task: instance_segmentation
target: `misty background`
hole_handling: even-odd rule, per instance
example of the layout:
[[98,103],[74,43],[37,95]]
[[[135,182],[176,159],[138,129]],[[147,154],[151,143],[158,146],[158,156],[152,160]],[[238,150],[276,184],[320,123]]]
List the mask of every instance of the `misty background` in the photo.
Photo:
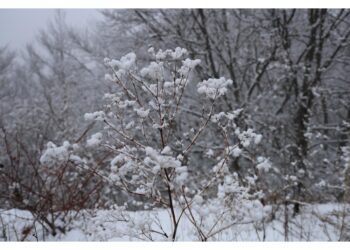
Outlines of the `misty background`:
[[[50,22],[54,17],[56,10],[52,9],[0,9],[0,33],[2,34],[0,38],[0,46],[9,45],[13,49],[18,49],[23,47],[27,43],[33,42],[38,31],[45,28],[48,22]],[[98,10],[90,9],[62,9],[66,14],[66,19],[67,23],[76,27],[84,29],[89,28],[89,25],[101,17]]]
[[[127,236],[145,240],[237,240],[240,231],[235,225],[247,225],[247,240],[350,240],[350,53],[350,9],[111,9],[21,10],[1,9],[0,17],[0,217],[7,212],[25,211],[30,225],[21,223],[20,216],[9,217],[1,224],[0,239],[34,240],[59,239],[75,229],[84,230],[81,234],[94,240],[101,235],[92,233],[96,228],[103,235],[109,232],[92,223],[108,223],[107,216],[97,217],[98,213],[105,210],[112,211],[115,221],[127,225]],[[153,213],[159,209],[169,216],[154,218]],[[187,221],[180,234],[177,230],[182,217]],[[93,220],[89,226],[81,226],[85,217]],[[41,230],[40,237],[33,233],[38,224]],[[125,232],[115,232],[121,240]]]

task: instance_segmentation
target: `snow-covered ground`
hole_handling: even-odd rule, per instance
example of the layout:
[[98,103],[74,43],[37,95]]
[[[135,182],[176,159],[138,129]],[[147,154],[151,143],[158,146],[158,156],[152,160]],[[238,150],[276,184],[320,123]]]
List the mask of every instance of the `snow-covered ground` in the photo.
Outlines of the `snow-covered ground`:
[[[47,235],[39,222],[33,223],[33,216],[27,211],[13,209],[9,210],[0,210],[0,241],[15,241],[19,240],[32,241],[130,241],[150,240],[165,241],[172,238],[164,236],[172,231],[168,212],[163,209],[148,211],[129,212],[118,209],[87,211],[82,211],[69,225],[65,234],[60,233],[55,236]],[[266,206],[262,209],[258,207],[253,208],[247,212],[246,217],[234,223],[227,223],[227,228],[207,239],[211,241],[282,241],[286,240],[293,241],[334,241],[343,240],[350,235],[350,205],[336,204],[304,205],[301,213],[294,217],[290,214],[286,215],[282,206],[275,214],[275,218],[271,217],[273,209],[271,206]],[[197,232],[195,228],[185,216],[178,227],[177,241],[198,241]],[[202,226],[207,232],[214,221],[214,216],[203,217]],[[221,222],[221,226],[225,227],[225,222]],[[285,217],[289,217],[286,225]]]

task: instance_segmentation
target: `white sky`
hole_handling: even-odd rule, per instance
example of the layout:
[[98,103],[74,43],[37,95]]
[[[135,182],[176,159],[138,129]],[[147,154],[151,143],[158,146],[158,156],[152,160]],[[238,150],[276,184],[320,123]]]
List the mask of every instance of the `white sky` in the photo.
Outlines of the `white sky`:
[[[38,30],[45,28],[46,23],[54,16],[54,9],[1,9],[2,8],[31,8],[35,7],[44,8],[42,7],[55,8],[59,7],[68,8],[136,8],[175,8],[233,8],[265,8],[269,7],[286,8],[297,7],[301,8],[310,7],[331,7],[335,8],[344,7],[350,7],[350,0],[295,0],[291,1],[273,0],[246,0],[242,1],[226,0],[205,1],[203,0],[179,0],[175,1],[157,0],[129,0],[125,1],[111,0],[99,0],[95,1],[77,0],[17,0],[4,0],[0,2],[0,47],[7,44],[13,49],[17,49],[21,48],[27,43],[31,42]],[[65,9],[67,13],[67,21],[69,24],[88,27],[89,20],[100,17],[100,14],[95,9]]]
[[[54,17],[55,11],[54,9],[0,9],[0,46],[8,45],[12,49],[19,49],[23,47],[34,40],[36,34],[40,29],[44,29],[49,21]],[[71,25],[83,27],[87,27],[90,22],[95,19],[100,18],[100,15],[98,11],[93,9],[65,9],[67,23]]]

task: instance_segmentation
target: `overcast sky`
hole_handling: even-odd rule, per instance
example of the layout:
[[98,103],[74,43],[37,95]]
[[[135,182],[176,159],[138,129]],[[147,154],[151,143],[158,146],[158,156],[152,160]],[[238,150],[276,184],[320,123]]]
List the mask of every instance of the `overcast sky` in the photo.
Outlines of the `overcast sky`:
[[[54,9],[0,9],[0,46],[9,45],[13,49],[20,49],[27,43],[33,41],[36,33],[41,29],[45,28],[46,24],[54,17],[55,11]],[[91,9],[65,9],[67,23],[73,25],[83,27],[88,27],[88,25],[91,21],[100,17],[100,15],[98,11]]]

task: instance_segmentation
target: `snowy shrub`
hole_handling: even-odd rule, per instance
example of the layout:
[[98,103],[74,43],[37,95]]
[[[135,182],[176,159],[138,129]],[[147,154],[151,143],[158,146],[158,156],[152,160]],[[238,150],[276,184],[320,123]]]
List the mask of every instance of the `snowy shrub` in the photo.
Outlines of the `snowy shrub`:
[[[49,142],[43,152],[30,152],[27,145],[23,142],[8,135],[3,136],[4,143],[7,153],[6,159],[9,164],[0,170],[0,181],[4,188],[0,195],[0,199],[6,202],[1,203],[1,208],[14,208],[27,211],[34,220],[28,222],[18,240],[25,240],[35,233],[37,223],[42,227],[43,238],[49,235],[53,236],[64,233],[70,230],[72,220],[79,214],[82,209],[93,208],[100,202],[101,191],[103,187],[103,183],[95,174],[91,169],[87,170],[88,163],[86,159],[79,157],[84,149],[75,144],[65,141],[61,146],[57,146],[53,143]],[[16,147],[11,147],[10,141],[17,143]],[[17,157],[15,161],[13,160],[15,156]]]
[[[85,119],[103,122],[105,126],[103,130],[91,136],[87,141],[88,146],[100,146],[115,154],[110,163],[110,175],[106,178],[117,187],[130,195],[129,204],[140,209],[154,209],[160,207],[168,209],[172,228],[167,232],[152,227],[139,228],[144,234],[146,230],[163,235],[164,239],[176,240],[178,227],[182,219],[186,217],[191,223],[199,239],[205,241],[243,219],[244,203],[260,198],[259,192],[253,192],[250,187],[254,186],[254,175],[243,182],[229,165],[242,156],[249,160],[253,166],[257,164],[257,168],[268,171],[268,161],[256,161],[250,155],[248,148],[260,143],[262,135],[255,133],[252,129],[242,130],[237,123],[242,110],[220,110],[220,103],[232,81],[224,78],[204,80],[195,85],[194,70],[201,60],[184,58],[188,50],[179,48],[164,51],[160,50],[156,53],[152,47],[149,51],[154,60],[139,70],[137,60],[135,53],[130,53],[118,60],[106,58],[105,63],[111,72],[104,78],[117,86],[114,92],[105,94],[105,98],[108,102],[104,111],[85,114]],[[198,168],[209,169],[211,175],[206,179],[198,178]],[[196,163],[197,157],[207,157],[214,158],[202,167]],[[205,216],[212,216],[211,224],[202,225],[201,222]],[[198,102],[191,111],[186,108],[190,100]],[[196,85],[198,96],[190,91]],[[249,185],[245,185],[249,179]]]

